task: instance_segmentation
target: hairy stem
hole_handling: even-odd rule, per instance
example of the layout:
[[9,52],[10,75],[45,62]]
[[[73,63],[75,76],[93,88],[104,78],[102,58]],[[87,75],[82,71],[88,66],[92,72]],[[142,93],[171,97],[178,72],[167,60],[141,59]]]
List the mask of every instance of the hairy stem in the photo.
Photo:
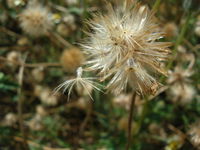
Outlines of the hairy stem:
[[129,150],[131,144],[132,138],[132,133],[131,135],[132,131],[132,121],[133,117],[134,109],[135,102],[136,92],[134,92],[131,99],[131,103],[129,111],[128,126],[128,131],[127,129],[128,134],[127,135],[127,139],[128,141],[126,146],[126,150]]

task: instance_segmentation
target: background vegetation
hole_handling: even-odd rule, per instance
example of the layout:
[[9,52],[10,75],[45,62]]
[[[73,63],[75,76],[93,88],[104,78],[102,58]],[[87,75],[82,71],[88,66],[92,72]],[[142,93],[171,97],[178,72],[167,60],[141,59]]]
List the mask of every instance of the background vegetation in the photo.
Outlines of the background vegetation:
[[[91,91],[94,101],[90,99],[83,89],[75,89],[69,101],[66,93],[60,93],[53,95],[53,90],[66,79],[75,75],[75,70],[84,59],[78,44],[76,44],[81,42],[86,35],[82,30],[87,28],[84,21],[92,17],[92,14],[98,11],[105,12],[105,2],[101,0],[41,0],[40,3],[49,8],[52,13],[52,29],[46,35],[39,37],[34,37],[24,32],[20,25],[19,15],[26,9],[27,0],[0,0],[0,150],[20,150],[24,149],[37,150],[68,150],[72,149],[99,150],[119,150],[124,149],[127,141],[126,137],[128,114],[128,109],[131,94],[129,91],[118,96]],[[160,78],[164,86],[160,90],[158,96],[142,99],[137,96],[136,103],[136,107],[134,115],[132,149],[137,150],[197,150],[200,146],[200,97],[199,93],[200,89],[200,19],[200,5],[198,0],[141,0],[141,4],[146,4],[151,8],[156,9],[156,16],[161,28],[166,32],[166,37],[164,40],[173,42],[172,51],[172,57],[166,67],[170,69],[168,79]]]

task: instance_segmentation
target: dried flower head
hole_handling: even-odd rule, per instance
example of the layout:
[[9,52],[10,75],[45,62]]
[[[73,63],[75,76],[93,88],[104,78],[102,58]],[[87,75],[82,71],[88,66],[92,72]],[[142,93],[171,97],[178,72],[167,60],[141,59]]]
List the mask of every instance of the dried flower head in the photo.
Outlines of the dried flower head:
[[69,49],[64,50],[63,54],[61,56],[60,61],[64,70],[68,72],[73,72],[83,63],[84,59],[84,57],[82,53],[78,48],[74,47]]
[[52,90],[51,89],[47,87],[43,87],[39,85],[36,85],[34,89],[34,95],[40,98],[41,102],[46,105],[50,106],[54,106],[58,104],[58,100],[59,100],[60,93],[57,93],[53,95],[52,92]]
[[42,117],[47,115],[48,113],[44,106],[40,105],[39,104],[36,108],[36,113],[41,116],[42,116]]
[[34,68],[31,72],[32,76],[35,81],[39,82],[43,81],[45,75],[44,72],[44,68],[42,67],[37,67],[39,68]]
[[126,109],[127,110],[128,110],[130,105],[131,95],[129,94],[123,94],[123,93],[119,95],[115,97],[114,97],[112,101],[115,106],[121,107]]
[[92,33],[88,33],[89,37],[84,44],[82,44],[85,53],[89,56],[90,61],[89,59],[86,63],[90,65],[90,70],[98,71],[103,80],[109,79],[109,82],[107,86],[108,90],[116,93],[120,93],[123,90],[129,85],[136,91],[141,94],[154,94],[158,88],[159,84],[153,76],[153,74],[157,72],[166,75],[165,71],[159,63],[166,61],[168,57],[170,43],[166,42],[159,42],[158,40],[164,36],[163,32],[161,32],[159,27],[154,21],[154,13],[145,6],[135,3],[133,8],[128,2],[128,0],[126,0],[123,8],[119,7],[115,9],[110,5],[108,7],[108,15],[104,15],[100,14],[94,16],[94,19],[88,22],[88,23],[92,30]]
[[23,37],[19,38],[19,40],[17,42],[18,45],[23,46],[30,44],[30,42],[28,38],[26,37]]
[[7,4],[8,7],[11,8],[15,8],[19,6],[23,6],[25,3],[25,1],[21,0],[6,0]]
[[51,14],[48,10],[48,9],[41,5],[37,3],[29,3],[27,7],[19,16],[19,18],[20,24],[23,30],[28,34],[35,37],[41,36],[46,34],[48,30],[50,30],[52,26],[51,15]]
[[176,24],[174,22],[170,22],[164,25],[164,30],[166,34],[166,38],[167,37],[171,38],[177,36],[178,32],[178,28]]
[[196,92],[195,91],[194,87],[193,87],[190,85],[185,83],[179,84],[177,84],[179,83],[175,84],[170,87],[170,91],[168,92],[170,92],[169,96],[170,94],[170,99],[172,102],[184,105],[190,103],[193,99],[195,95]]
[[183,83],[191,81],[189,79],[189,78],[194,72],[190,68],[186,69],[184,69],[184,68],[180,66],[176,66],[173,72],[171,72],[173,71],[169,72],[169,77],[167,81],[169,84],[178,83],[176,82]]
[[36,114],[31,120],[26,123],[27,125],[31,130],[38,131],[42,130],[44,127],[43,122],[42,124],[43,119],[42,116],[41,116],[38,114]]
[[167,134],[164,129],[164,128],[159,125],[160,124],[155,123],[151,123],[148,127],[148,129],[150,133],[150,134],[154,135],[159,136],[166,139],[167,135]]
[[68,5],[74,5],[78,4],[78,0],[65,0]]
[[85,89],[90,97],[92,99],[93,99],[90,93],[90,89],[89,91],[88,87],[92,87],[92,88],[100,91],[100,89],[95,85],[97,85],[99,84],[93,81],[91,81],[95,79],[91,77],[82,77],[83,70],[82,67],[79,67],[77,70],[77,74],[76,78],[69,80],[68,80],[61,84],[54,90],[55,92],[55,93],[59,91],[62,88],[64,88],[63,92],[66,92],[64,91],[68,90],[68,100],[69,98],[69,97],[74,86],[78,87],[77,88],[81,87]]
[[[9,60],[8,65],[13,66],[15,66],[13,65],[17,62],[21,62],[22,61],[21,58],[21,54],[19,52],[15,51],[12,51],[8,53],[7,56],[7,58],[8,62]],[[15,63],[14,64],[14,62],[15,62]]]
[[199,121],[191,125],[190,130],[189,128],[188,134],[190,137],[190,139],[191,143],[199,149],[200,149],[200,128],[199,128],[200,126],[200,122]]
[[71,31],[68,27],[68,26],[63,23],[62,23],[58,25],[56,29],[57,32],[61,35],[67,37],[65,36],[69,36]]
[[12,113],[7,113],[9,114],[6,114],[3,124],[7,126],[13,126],[18,120],[18,118],[16,114]]
[[199,37],[200,37],[200,15],[198,15],[196,25],[194,29],[195,34]]

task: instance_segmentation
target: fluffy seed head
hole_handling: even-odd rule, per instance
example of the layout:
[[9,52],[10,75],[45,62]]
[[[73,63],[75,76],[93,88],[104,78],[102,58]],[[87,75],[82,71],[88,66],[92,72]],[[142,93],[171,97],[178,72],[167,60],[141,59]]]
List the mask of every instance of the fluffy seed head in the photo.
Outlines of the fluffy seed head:
[[[7,56],[8,61],[13,62],[21,62],[21,54],[19,52],[15,51],[12,51],[8,53]],[[9,65],[13,65],[13,63],[9,63]]]
[[199,125],[200,127],[200,122],[199,121],[191,125],[190,129],[189,129],[188,133],[190,137],[190,140],[194,146],[197,146],[195,147],[199,150],[200,148],[200,130]]
[[169,38],[171,38],[177,36],[178,32],[178,28],[176,24],[172,22],[170,22],[164,25],[164,30],[166,34],[165,36]]
[[29,3],[26,9],[19,15],[19,19],[20,23],[21,26],[24,31],[25,32],[30,35],[36,37],[41,36],[46,34],[48,30],[50,30],[52,26],[51,15],[51,14],[48,10],[48,9],[38,4],[34,3]]
[[194,29],[194,31],[199,38],[200,36],[200,15],[198,15],[196,25]]
[[195,95],[196,92],[195,91],[194,87],[193,87],[190,85],[185,83],[179,84],[177,83],[173,85],[170,88],[170,100],[175,103],[177,103],[183,105],[190,103],[193,99]]
[[35,87],[34,92],[35,96],[39,97],[42,103],[48,106],[54,106],[58,104],[59,100],[59,95],[60,97],[59,93],[54,94],[53,96],[52,91],[50,88],[46,87],[43,87],[38,85],[36,86]]
[[104,15],[100,14],[94,16],[94,20],[88,21],[89,26],[91,27],[92,33],[88,33],[89,37],[84,44],[82,44],[85,53],[89,56],[87,64],[90,65],[89,69],[96,71],[98,71],[103,80],[109,79],[109,82],[107,86],[108,90],[116,93],[120,93],[123,90],[129,85],[136,91],[141,94],[151,94],[155,93],[159,85],[156,80],[152,75],[155,73],[160,73],[166,75],[166,73],[160,65],[160,63],[164,61],[168,58],[169,50],[170,43],[164,42],[159,42],[158,40],[163,37],[163,32],[161,32],[159,26],[154,22],[153,12],[149,10],[146,6],[142,6],[135,2],[133,9],[125,0],[125,4],[123,8],[119,7],[115,9],[110,5],[108,7],[108,15]]
[[43,81],[44,77],[45,79],[44,68],[42,67],[37,67],[39,68],[34,68],[31,72],[32,76],[35,81],[39,82]]
[[42,123],[43,119],[41,115],[37,114],[30,120],[31,121],[26,122],[27,126],[32,130],[36,131],[40,131],[40,130],[44,129],[44,125]]
[[194,71],[192,69],[188,68],[189,69],[184,69],[184,68],[180,66],[176,66],[174,70],[174,71],[169,73],[169,77],[167,81],[169,84],[177,83],[177,82],[181,83],[185,83],[190,81],[189,78],[189,76],[190,78],[192,74],[193,76]]
[[131,97],[131,95],[129,94],[123,94],[123,93],[119,95],[114,98],[113,99],[112,101],[115,106],[121,107],[126,109],[127,111],[129,108]]
[[7,114],[6,114],[3,124],[8,126],[12,126],[16,123],[18,119],[16,115],[13,113],[9,113]]

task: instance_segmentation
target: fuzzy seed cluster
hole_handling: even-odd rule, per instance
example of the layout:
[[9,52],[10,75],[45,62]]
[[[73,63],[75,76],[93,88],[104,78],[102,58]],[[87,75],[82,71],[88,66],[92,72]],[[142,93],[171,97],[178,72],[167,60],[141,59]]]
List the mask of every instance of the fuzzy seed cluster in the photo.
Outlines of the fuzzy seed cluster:
[[32,36],[36,37],[44,35],[50,30],[52,26],[51,15],[51,14],[47,8],[39,4],[35,3],[29,3],[27,7],[19,16],[19,18],[20,24],[25,33],[26,33]]
[[110,5],[108,5],[108,15],[98,14],[94,15],[94,19],[87,21],[92,31],[87,33],[88,37],[85,42],[82,46],[84,50],[88,57],[87,65],[89,65],[89,69],[93,71],[97,71],[102,81],[106,80],[108,81],[107,88],[110,92],[119,93],[127,88],[128,85],[139,94],[154,94],[159,86],[160,85],[155,78],[155,74],[159,73],[165,75],[166,75],[164,68],[160,65],[168,59],[170,51],[168,48],[171,44],[167,42],[162,42],[158,40],[163,38],[164,33],[160,29],[158,25],[155,21],[154,14],[153,12],[149,10],[147,6],[143,6],[138,3],[135,3],[133,8],[126,0],[124,7],[120,7],[114,8]]

